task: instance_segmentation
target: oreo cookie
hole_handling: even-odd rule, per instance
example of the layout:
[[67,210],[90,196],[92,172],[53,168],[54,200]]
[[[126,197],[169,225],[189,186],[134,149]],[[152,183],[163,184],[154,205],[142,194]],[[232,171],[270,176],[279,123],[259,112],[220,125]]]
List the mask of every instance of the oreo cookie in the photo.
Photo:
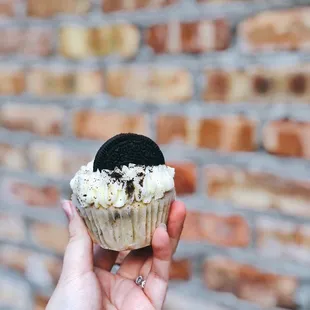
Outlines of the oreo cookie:
[[130,164],[134,164],[142,166],[156,166],[165,164],[165,160],[163,154],[157,144],[152,140],[146,136],[130,133],[120,134],[113,137],[101,146],[96,155],[93,168],[94,172],[99,169],[99,171],[106,170],[113,170],[117,167],[127,166]]

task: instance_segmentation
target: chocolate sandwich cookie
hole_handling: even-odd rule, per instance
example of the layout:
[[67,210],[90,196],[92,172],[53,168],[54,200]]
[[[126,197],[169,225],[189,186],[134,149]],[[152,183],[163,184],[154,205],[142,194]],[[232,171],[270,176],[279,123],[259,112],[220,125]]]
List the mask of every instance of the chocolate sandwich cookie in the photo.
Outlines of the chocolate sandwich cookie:
[[79,211],[80,216],[83,220],[93,241],[106,249],[117,251],[134,250],[149,246],[152,242],[152,238],[156,228],[162,223],[167,225],[170,207],[175,198],[174,177],[174,169],[165,165],[165,158],[156,143],[149,138],[142,135],[128,133],[115,136],[102,145],[96,155],[94,160],[81,167],[70,182],[72,193],[72,202]]
[[133,164],[140,166],[154,166],[165,165],[165,160],[163,154],[157,144],[151,139],[145,136],[131,133],[124,133],[113,137],[101,146],[96,155],[92,171],[113,170],[117,167],[119,168]]

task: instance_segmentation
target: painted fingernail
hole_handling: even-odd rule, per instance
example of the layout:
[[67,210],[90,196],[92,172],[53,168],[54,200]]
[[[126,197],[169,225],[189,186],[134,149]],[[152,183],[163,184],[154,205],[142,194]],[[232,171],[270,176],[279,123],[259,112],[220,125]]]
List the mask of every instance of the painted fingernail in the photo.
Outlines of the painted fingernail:
[[167,232],[167,225],[164,223],[162,223],[158,226],[166,230]]
[[65,213],[69,220],[70,221],[73,217],[73,212],[71,203],[67,200],[63,200],[61,203],[61,205]]

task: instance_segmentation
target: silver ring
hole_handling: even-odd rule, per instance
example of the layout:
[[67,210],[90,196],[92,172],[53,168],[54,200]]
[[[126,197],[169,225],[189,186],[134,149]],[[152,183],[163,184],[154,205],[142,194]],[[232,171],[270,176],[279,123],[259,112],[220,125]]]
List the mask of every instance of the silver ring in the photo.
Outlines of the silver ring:
[[145,281],[142,276],[138,276],[135,281],[135,283],[143,289],[144,289],[146,283],[146,279]]

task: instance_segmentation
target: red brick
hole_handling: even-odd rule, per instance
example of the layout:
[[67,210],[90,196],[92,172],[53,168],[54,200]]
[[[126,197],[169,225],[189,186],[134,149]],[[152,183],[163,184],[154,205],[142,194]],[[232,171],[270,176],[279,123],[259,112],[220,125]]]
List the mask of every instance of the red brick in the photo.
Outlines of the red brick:
[[34,166],[35,171],[40,174],[52,177],[72,176],[81,166],[87,163],[93,159],[93,154],[82,152],[69,151],[62,148],[59,145],[41,142],[35,142],[30,145],[29,151],[29,155]]
[[231,167],[224,167],[216,166],[206,168],[206,177],[208,185],[207,192],[210,197],[215,199],[224,200],[245,208],[257,210],[275,209],[282,213],[298,216],[309,217],[310,215],[309,207],[310,191],[310,182],[299,182],[294,180],[286,179],[268,173],[260,172],[254,172],[236,169]]
[[205,101],[216,101],[228,103],[235,102],[248,102],[252,103],[263,102],[278,102],[292,100],[308,102],[310,98],[310,77],[308,65],[298,66],[287,66],[274,68],[252,66],[242,69],[227,70],[219,69],[206,70],[205,74],[206,78],[206,83],[204,88],[203,97]]
[[124,97],[139,101],[139,102],[156,103],[179,102],[184,102],[191,98],[193,94],[193,82],[190,73],[186,70],[178,68],[168,67],[136,66],[128,66],[124,67],[112,68],[107,71],[106,78],[106,90],[112,97]]
[[221,257],[216,257],[206,261],[204,268],[204,275],[206,284],[209,289],[222,292],[228,292],[233,294],[237,297],[243,299],[256,303],[262,307],[284,307],[290,309],[296,309],[296,305],[294,300],[297,287],[297,281],[294,277],[268,273],[249,265],[245,265],[227,258]]
[[199,135],[198,142],[198,146],[201,147],[220,150],[220,151],[231,152],[244,151],[242,152],[253,151],[256,149],[255,135],[256,127],[256,122],[241,116],[234,116],[230,117],[223,117],[215,119],[205,119],[200,122]]
[[48,296],[36,294],[34,300],[34,310],[45,310],[47,305],[50,298]]
[[69,0],[65,1],[59,0],[55,0],[52,6],[49,0],[29,0],[28,2],[27,9],[28,15],[34,17],[39,17],[44,18],[51,17],[58,14],[62,13],[75,14],[84,14],[89,10],[90,6],[90,0]]
[[178,162],[168,162],[167,164],[175,169],[175,179],[174,177],[176,191],[178,195],[191,194],[192,194],[196,191],[197,179],[197,174],[196,167],[193,163],[187,162],[182,163]]
[[157,142],[160,144],[166,144],[177,141],[181,141],[184,143],[188,142],[187,141],[187,130],[188,132],[187,127],[188,126],[186,117],[180,116],[162,115],[158,117],[156,124],[157,138]]
[[204,89],[203,96],[204,100],[210,101],[234,102],[247,100],[251,96],[250,91],[250,80],[248,75],[246,71],[240,70],[230,70],[228,71],[220,69],[215,69],[205,71],[206,79],[206,84]]
[[6,28],[0,29],[0,35],[2,39],[0,43],[0,54],[8,55],[14,53],[18,53],[28,55],[45,56],[49,55],[52,51],[52,30],[48,28],[34,28],[24,29],[16,27]]
[[264,50],[268,51],[273,50],[309,50],[310,44],[310,31],[308,27],[308,20],[310,16],[310,9],[305,7],[276,11],[268,11],[260,13],[257,15],[246,20],[239,25],[238,33],[242,47],[247,51],[257,51]]
[[173,260],[171,264],[170,271],[170,279],[173,280],[188,280],[191,278],[192,274],[192,268],[190,260],[186,259],[181,259],[183,260]]
[[42,143],[38,142],[31,145],[29,150],[29,154],[31,159],[34,166],[35,171],[41,174],[52,176],[61,176],[65,173],[64,162],[65,155],[63,150],[60,146],[52,144]]
[[36,207],[54,207],[59,204],[60,197],[60,193],[57,187],[49,185],[45,186],[36,186],[23,181],[15,180],[11,180],[8,185],[8,190],[9,188],[11,194],[17,201],[29,206]]
[[15,270],[21,273],[25,274],[27,266],[27,261],[30,254],[30,251],[10,245],[1,245],[0,248],[0,259],[1,265]]
[[82,138],[95,139],[102,140],[106,140],[115,135],[122,132],[133,132],[143,134],[145,134],[147,130],[147,126],[145,117],[139,114],[131,115],[126,114],[118,112],[103,112],[87,110],[83,110],[78,112],[74,115],[73,128],[74,133],[77,137]]
[[103,90],[103,77],[101,72],[92,70],[81,70],[77,72],[70,71],[60,68],[55,70],[49,69],[32,69],[28,74],[27,81],[29,93],[37,96],[44,97],[50,96],[75,95],[85,97],[89,97],[100,94]]
[[25,77],[24,73],[20,70],[12,68],[7,67],[3,67],[1,68],[0,69],[0,95],[17,95],[23,93],[25,89]]
[[4,143],[0,143],[0,165],[11,169],[18,170],[22,170],[26,168],[27,166],[27,162],[25,156],[24,150],[22,148],[18,147],[14,147],[8,144]]
[[223,50],[229,47],[231,38],[230,27],[226,20],[220,19],[214,21],[204,20],[206,21],[183,22],[178,22],[174,21],[167,24],[160,24],[152,26],[146,31],[145,38],[148,45],[157,53],[200,53],[219,50]]
[[62,260],[58,258],[51,256],[39,253],[31,250],[10,245],[0,245],[0,263],[1,265],[12,269],[20,273],[28,278],[32,282],[38,284],[42,284],[46,286],[50,284],[55,285],[58,281],[61,272],[62,264]]
[[14,214],[10,214],[1,212],[0,215],[0,239],[7,241],[7,240],[17,242],[22,242],[25,240],[26,236],[26,228],[25,224],[23,220],[20,216]]
[[[233,3],[236,1],[234,0],[196,0],[196,2],[201,3]],[[248,2],[248,0],[241,0],[244,2]]]
[[103,0],[102,3],[103,11],[108,13],[112,12],[121,11],[132,11],[140,9],[151,9],[160,8],[162,7],[170,4],[177,1],[178,0],[154,0],[156,1],[148,0],[135,0],[131,1],[121,0]]
[[281,120],[277,121],[273,121],[266,125],[263,132],[263,145],[267,151],[273,154],[282,156],[299,157],[310,159],[310,149],[308,141],[310,137],[310,123],[294,121],[292,120]]
[[0,45],[0,54],[7,54],[16,53],[21,49],[23,37],[23,31],[21,28],[15,27],[11,27],[9,28],[1,28],[0,31],[1,40]]
[[52,106],[40,105],[13,104],[9,103],[10,104],[3,105],[0,109],[0,123],[2,127],[13,130],[22,130],[27,131],[38,134],[43,136],[56,135],[60,135],[62,131],[63,121],[64,123],[64,109]]
[[33,222],[30,229],[33,242],[36,246],[38,246],[46,248],[56,252],[56,253],[63,254],[64,250],[67,245],[68,241],[68,231],[66,227],[56,224],[52,224],[40,222]]
[[301,262],[310,263],[310,237],[310,225],[298,225],[291,222],[264,218],[259,218],[256,223],[257,241],[257,246],[260,252],[268,256],[281,257],[286,257]]
[[136,26],[128,24],[117,24],[115,25],[110,25],[94,28],[88,28],[73,26],[67,26],[62,28],[60,32],[60,52],[65,56],[70,58],[81,59],[94,56],[99,56],[118,55],[127,58],[133,57],[137,52],[139,48],[140,37],[139,32]]
[[2,0],[0,3],[0,18],[9,17],[13,17],[15,14],[15,8],[17,1],[18,0]]
[[26,282],[19,279],[10,275],[3,274],[0,278],[0,304],[2,309],[11,309],[18,310],[29,309],[30,305],[31,291],[29,286]]
[[193,241],[207,241],[212,244],[228,247],[247,247],[250,241],[250,230],[246,220],[242,217],[237,215],[227,216],[218,215],[210,213],[204,213],[193,211],[187,213],[187,214],[182,235],[182,240]]

